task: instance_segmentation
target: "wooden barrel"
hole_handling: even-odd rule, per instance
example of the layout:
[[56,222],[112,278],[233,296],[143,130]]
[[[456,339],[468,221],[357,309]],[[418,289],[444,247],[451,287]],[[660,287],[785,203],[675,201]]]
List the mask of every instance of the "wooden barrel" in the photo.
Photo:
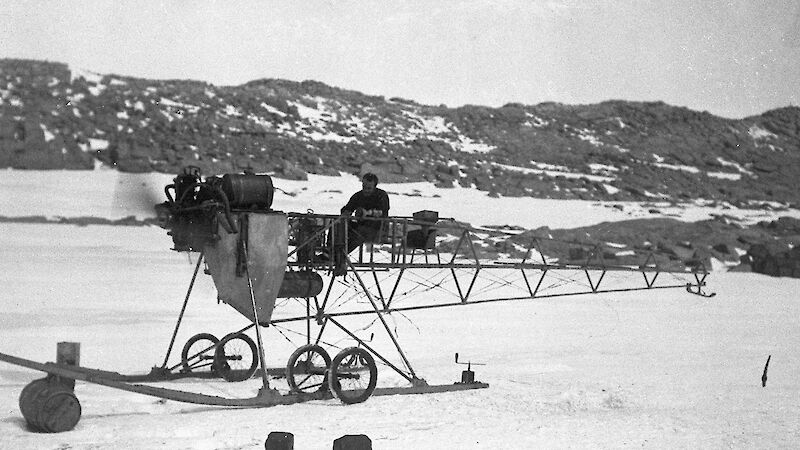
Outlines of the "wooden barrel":
[[77,398],[69,387],[43,379],[39,379],[32,382],[24,389],[20,396],[20,408],[23,416],[31,427],[38,430],[51,433],[68,431],[74,428],[81,416],[81,407]]
[[20,394],[19,401],[19,405],[21,413],[28,423],[29,425],[34,426],[31,419],[35,417],[36,415],[33,408],[34,405],[33,398],[38,397],[42,390],[46,389],[49,383],[48,378],[43,378],[34,380],[24,387]]

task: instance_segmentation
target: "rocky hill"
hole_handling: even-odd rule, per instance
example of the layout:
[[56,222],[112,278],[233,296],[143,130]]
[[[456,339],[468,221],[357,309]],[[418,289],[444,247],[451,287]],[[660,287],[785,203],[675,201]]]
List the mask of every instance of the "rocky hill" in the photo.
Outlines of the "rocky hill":
[[787,107],[737,121],[662,103],[611,101],[593,105],[509,104],[499,108],[477,106],[449,107],[422,105],[408,100],[367,95],[310,81],[258,80],[238,86],[215,86],[198,80],[152,80],[75,71],[64,64],[37,61],[0,59],[0,167],[27,169],[87,169],[99,161],[124,171],[176,173],[182,166],[197,165],[207,174],[253,169],[280,177],[303,178],[307,173],[328,174],[373,170],[385,181],[431,181],[440,186],[473,186],[496,195],[617,200],[664,200],[680,202],[699,198],[741,206],[756,203],[800,205],[800,193],[794,185],[800,177],[800,107]]

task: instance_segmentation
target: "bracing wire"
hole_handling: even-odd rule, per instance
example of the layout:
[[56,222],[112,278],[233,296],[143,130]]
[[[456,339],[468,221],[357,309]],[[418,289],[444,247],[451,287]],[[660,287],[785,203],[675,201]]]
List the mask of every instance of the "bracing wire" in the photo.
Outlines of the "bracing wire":
[[[284,334],[284,332],[293,334],[306,339],[306,334],[303,332],[299,332],[278,324],[271,324],[270,327],[275,328],[287,341],[293,345],[297,345],[293,340]],[[325,345],[334,348],[339,349],[343,348],[335,344],[321,339],[320,342]],[[280,331],[282,328],[283,332]]]

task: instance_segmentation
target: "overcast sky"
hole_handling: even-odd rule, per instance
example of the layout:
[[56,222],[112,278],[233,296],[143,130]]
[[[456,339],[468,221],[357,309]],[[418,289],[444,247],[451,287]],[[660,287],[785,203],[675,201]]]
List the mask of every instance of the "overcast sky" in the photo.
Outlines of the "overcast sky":
[[411,99],[424,104],[500,106],[511,101],[529,104],[552,101],[578,105],[611,99],[659,101],[734,118],[757,114],[773,108],[800,104],[800,0],[477,0],[385,1],[311,0],[242,2],[232,1],[6,1],[0,3],[0,58],[46,59],[97,72],[151,78],[189,78],[227,86],[261,78],[310,79],[370,94]]

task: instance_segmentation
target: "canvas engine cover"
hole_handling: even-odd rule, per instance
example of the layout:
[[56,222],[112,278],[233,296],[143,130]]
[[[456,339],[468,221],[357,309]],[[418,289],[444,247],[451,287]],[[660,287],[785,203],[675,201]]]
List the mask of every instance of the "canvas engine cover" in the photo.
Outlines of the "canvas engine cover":
[[[288,222],[286,214],[273,212],[265,213],[242,212],[232,214],[239,228],[239,233],[229,233],[220,226],[218,230],[219,240],[205,247],[205,258],[218,293],[219,300],[231,306],[252,322],[254,317],[247,276],[249,271],[259,324],[267,324],[270,320],[286,268],[288,245]],[[248,270],[244,270],[244,261],[241,240],[246,241]]]

